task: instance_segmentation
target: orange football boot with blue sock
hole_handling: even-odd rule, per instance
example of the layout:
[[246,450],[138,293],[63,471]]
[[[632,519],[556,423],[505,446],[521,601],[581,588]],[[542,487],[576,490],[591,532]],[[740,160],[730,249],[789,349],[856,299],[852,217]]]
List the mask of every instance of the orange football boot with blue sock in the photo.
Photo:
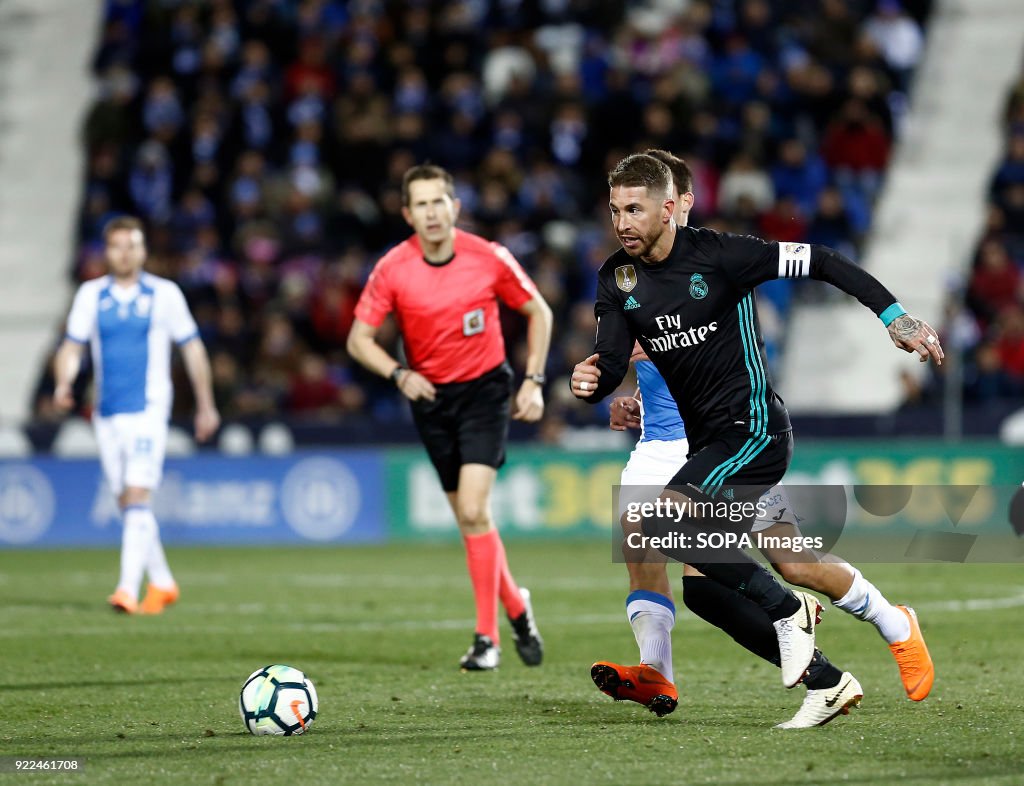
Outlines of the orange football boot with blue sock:
[[623,700],[634,701],[644,706],[659,717],[669,714],[675,710],[678,702],[678,693],[676,687],[654,668],[645,664],[626,666],[604,661],[594,663],[591,669],[591,677],[599,690],[618,701]]

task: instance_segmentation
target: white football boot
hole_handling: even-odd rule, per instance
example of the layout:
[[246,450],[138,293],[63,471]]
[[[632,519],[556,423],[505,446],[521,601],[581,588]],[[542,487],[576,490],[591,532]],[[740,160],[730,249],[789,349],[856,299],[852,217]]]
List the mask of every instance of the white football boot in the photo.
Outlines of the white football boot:
[[823,608],[814,596],[803,592],[793,592],[801,606],[794,614],[773,623],[778,637],[782,681],[785,687],[792,688],[801,681],[813,657],[815,648],[815,625]]
[[779,729],[797,729],[810,728],[824,725],[838,716],[848,714],[851,708],[859,706],[863,696],[863,691],[859,682],[848,672],[844,672],[838,684],[832,688],[808,691],[800,708],[790,720],[774,726]]

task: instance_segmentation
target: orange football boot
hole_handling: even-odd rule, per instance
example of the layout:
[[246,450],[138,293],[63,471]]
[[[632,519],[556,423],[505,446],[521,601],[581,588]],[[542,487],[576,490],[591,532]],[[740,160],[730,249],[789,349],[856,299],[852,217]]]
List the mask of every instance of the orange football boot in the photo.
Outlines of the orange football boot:
[[173,585],[169,588],[164,589],[150,583],[147,588],[147,592],[140,606],[140,612],[144,614],[161,614],[165,607],[172,605],[178,600],[180,593],[177,585]]
[[649,665],[625,666],[609,662],[602,661],[594,664],[591,669],[591,677],[599,690],[616,700],[629,700],[641,704],[660,717],[673,712],[677,707],[678,695],[675,685],[667,680],[661,673]]
[[908,617],[911,633],[907,640],[889,645],[898,665],[901,678],[908,697],[914,701],[921,701],[928,696],[933,685],[935,674],[934,666],[920,628],[915,611],[910,607],[899,605],[895,607],[899,609]]
[[122,589],[117,589],[112,595],[108,597],[108,602],[114,611],[127,614],[135,614],[138,610],[138,602],[126,591]]

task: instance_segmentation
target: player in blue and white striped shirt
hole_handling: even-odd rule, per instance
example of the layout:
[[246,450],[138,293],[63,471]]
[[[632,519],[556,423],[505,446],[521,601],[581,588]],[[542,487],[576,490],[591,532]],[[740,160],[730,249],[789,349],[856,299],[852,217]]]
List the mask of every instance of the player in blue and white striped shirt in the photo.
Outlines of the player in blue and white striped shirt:
[[[166,560],[152,508],[152,494],[160,483],[173,394],[170,367],[172,341],[179,346],[196,400],[195,435],[200,442],[215,434],[221,420],[214,403],[208,356],[182,292],[174,282],[141,271],[147,255],[142,223],[134,217],[119,217],[109,222],[104,231],[109,275],[83,283],[77,291],[67,323],[66,336],[55,357],[55,405],[66,412],[73,406],[72,386],[80,370],[84,347],[89,344],[95,373],[96,407],[93,419],[103,471],[124,515],[120,578],[109,603],[116,610],[128,613],[159,613],[178,598],[179,590]],[[144,574],[149,574],[148,592],[140,605],[137,599]]]

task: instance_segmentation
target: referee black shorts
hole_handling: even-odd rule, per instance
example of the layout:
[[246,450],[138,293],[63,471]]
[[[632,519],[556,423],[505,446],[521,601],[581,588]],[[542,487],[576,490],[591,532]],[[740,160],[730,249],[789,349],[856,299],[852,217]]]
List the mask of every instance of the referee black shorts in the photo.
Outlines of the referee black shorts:
[[446,492],[457,490],[460,467],[465,464],[482,464],[496,468],[503,466],[510,419],[513,373],[508,363],[504,363],[471,381],[435,385],[437,393],[434,402],[422,400],[411,402],[413,418],[430,459]]

